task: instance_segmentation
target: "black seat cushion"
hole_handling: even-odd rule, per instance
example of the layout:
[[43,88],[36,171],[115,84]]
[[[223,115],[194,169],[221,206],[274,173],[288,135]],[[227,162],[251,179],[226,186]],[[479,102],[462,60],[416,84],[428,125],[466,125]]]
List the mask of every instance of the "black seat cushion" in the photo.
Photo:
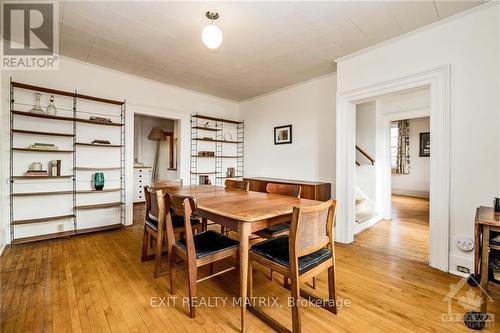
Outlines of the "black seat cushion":
[[264,238],[271,238],[276,237],[290,230],[290,225],[285,223],[281,223],[283,224],[277,224],[256,232],[256,234]]
[[[211,254],[239,246],[239,242],[219,233],[212,230],[209,230],[204,232],[195,234],[193,236],[196,252],[197,260]],[[182,249],[186,252],[186,243],[185,239],[182,239],[175,242]]]
[[[254,245],[251,247],[251,251],[266,258],[286,267],[290,268],[289,257],[289,236],[283,236],[276,238],[270,239]],[[327,260],[331,259],[332,255],[331,250],[323,247],[322,249],[307,255],[300,257],[298,261],[299,267],[299,276]]]
[[[184,227],[184,217],[179,215],[174,215],[173,211],[171,209],[172,224],[174,228],[180,228]],[[158,230],[158,221],[150,216],[147,217],[146,224],[154,230]],[[200,222],[199,218],[191,216],[191,225],[193,226],[199,224]]]

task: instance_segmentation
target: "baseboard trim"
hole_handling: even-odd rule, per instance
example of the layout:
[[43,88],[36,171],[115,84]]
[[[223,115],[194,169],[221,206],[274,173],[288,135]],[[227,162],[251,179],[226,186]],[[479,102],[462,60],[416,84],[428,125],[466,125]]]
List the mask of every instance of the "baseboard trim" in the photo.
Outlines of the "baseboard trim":
[[429,192],[427,191],[410,190],[404,189],[392,189],[392,194],[397,195],[401,195],[414,197],[425,198],[429,198]]
[[5,249],[7,244],[3,244],[0,248],[0,255],[1,257]]
[[384,219],[382,217],[381,215],[377,215],[361,223],[357,223],[356,221],[354,233],[356,235],[369,228],[373,226],[377,223]]

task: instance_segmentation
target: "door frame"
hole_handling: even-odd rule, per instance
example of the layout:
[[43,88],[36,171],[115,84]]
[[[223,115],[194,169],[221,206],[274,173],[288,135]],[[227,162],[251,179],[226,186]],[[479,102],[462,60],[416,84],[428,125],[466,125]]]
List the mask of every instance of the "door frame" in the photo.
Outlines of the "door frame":
[[356,104],[375,99],[380,96],[426,86],[430,86],[430,124],[432,153],[430,159],[430,183],[429,246],[429,266],[448,272],[449,268],[449,186],[450,180],[449,161],[450,131],[449,127],[450,83],[450,64],[440,67],[367,86],[351,90],[337,92],[336,117],[336,198],[339,203],[337,207],[336,230],[336,241],[344,243],[351,243],[354,239],[355,211],[355,152],[356,120]]

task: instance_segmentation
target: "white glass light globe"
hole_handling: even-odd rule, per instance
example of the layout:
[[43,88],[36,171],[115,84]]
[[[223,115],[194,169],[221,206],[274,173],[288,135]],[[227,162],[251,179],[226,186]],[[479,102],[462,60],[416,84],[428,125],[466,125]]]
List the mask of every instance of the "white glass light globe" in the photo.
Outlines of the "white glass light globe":
[[213,24],[209,24],[203,29],[202,34],[202,40],[206,47],[212,50],[214,50],[218,49],[221,45],[223,40],[223,36],[222,32],[217,26]]

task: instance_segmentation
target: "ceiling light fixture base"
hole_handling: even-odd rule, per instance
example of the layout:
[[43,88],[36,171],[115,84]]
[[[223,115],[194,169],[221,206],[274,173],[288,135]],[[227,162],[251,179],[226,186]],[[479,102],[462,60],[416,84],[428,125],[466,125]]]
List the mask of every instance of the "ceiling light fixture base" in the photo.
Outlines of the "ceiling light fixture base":
[[219,18],[219,14],[216,12],[207,11],[206,13],[206,17],[211,20],[214,21],[212,20],[217,20]]

